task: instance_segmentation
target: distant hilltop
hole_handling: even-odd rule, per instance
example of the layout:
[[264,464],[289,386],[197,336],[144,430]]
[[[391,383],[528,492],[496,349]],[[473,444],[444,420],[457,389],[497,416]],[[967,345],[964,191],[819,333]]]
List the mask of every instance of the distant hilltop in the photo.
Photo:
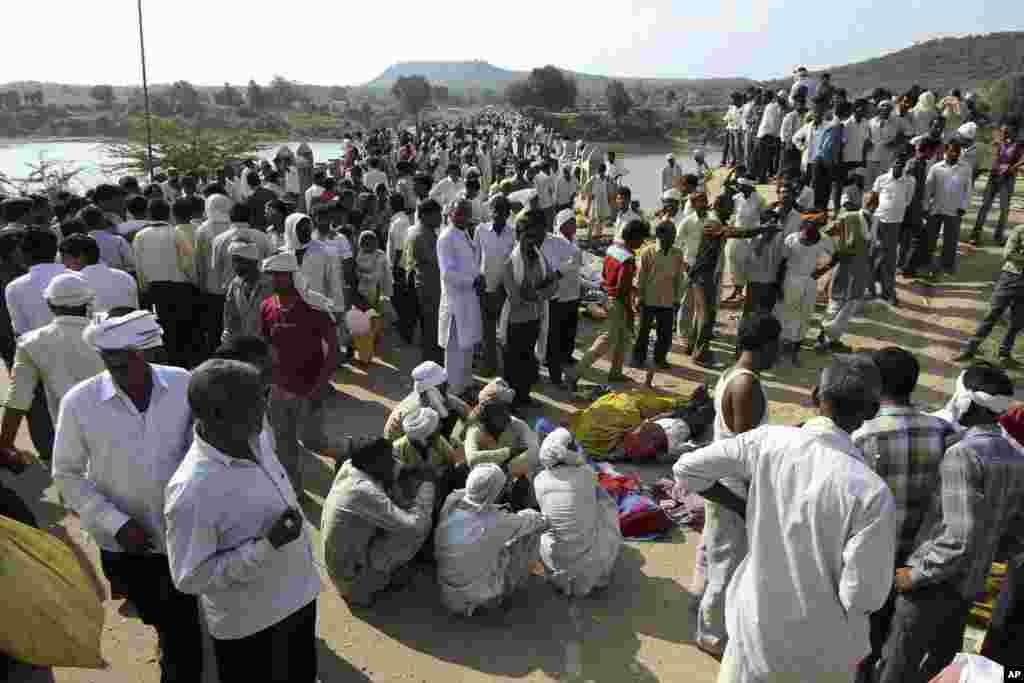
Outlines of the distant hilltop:
[[[917,84],[942,92],[955,88],[970,89],[1014,73],[1024,71],[1024,32],[1000,32],[992,34],[937,38],[867,60],[828,68],[834,84],[856,95],[880,86],[899,93]],[[510,83],[526,77],[528,72],[508,70],[480,60],[470,61],[425,61],[396,63],[365,85],[371,88],[389,88],[400,76],[423,75],[433,84],[447,86],[453,90],[488,89],[500,92]],[[757,82],[748,78],[716,79],[654,78],[646,79],[592,75],[563,70],[576,78],[581,94],[602,94],[608,81],[616,77],[630,87],[640,84],[649,89],[670,88],[693,91],[714,97],[733,89],[744,88]],[[772,87],[779,87],[792,81],[788,75],[764,83]]]

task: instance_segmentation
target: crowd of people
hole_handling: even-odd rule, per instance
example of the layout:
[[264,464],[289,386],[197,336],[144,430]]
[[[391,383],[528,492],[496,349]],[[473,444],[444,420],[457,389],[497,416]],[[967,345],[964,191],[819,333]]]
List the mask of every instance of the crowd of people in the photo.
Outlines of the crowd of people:
[[[412,133],[381,130],[345,137],[339,158],[316,164],[307,148],[280,151],[273,161],[234,163],[216,178],[159,174],[147,185],[129,176],[86,193],[10,197],[1,202],[0,277],[5,288],[0,347],[12,381],[0,431],[2,464],[17,473],[38,459],[50,467],[64,504],[96,542],[111,590],[159,633],[162,681],[201,681],[201,617],[213,642],[219,680],[315,681],[318,576],[303,507],[308,450],[335,459],[338,469],[319,521],[328,580],[353,608],[370,609],[381,594],[407,584],[423,564],[435,567],[439,602],[455,616],[496,609],[532,575],[543,576],[562,594],[582,598],[608,585],[623,542],[616,507],[571,431],[525,421],[543,364],[553,385],[572,392],[608,356],[608,382],[622,381],[625,362],[647,368],[653,330],[653,366],[664,369],[677,331],[698,363],[710,366],[724,270],[743,304],[732,363],[715,387],[713,443],[681,457],[673,469],[678,483],[707,499],[706,525],[696,561],[706,578],[699,592],[698,646],[722,661],[721,682],[764,681],[779,673],[806,680],[929,681],[959,650],[968,610],[1003,542],[1024,542],[1024,416],[1009,404],[1015,387],[1003,369],[983,363],[967,368],[942,414],[927,415],[910,403],[919,373],[915,356],[899,347],[852,355],[840,340],[868,296],[895,300],[895,274],[956,268],[955,244],[976,172],[969,153],[979,125],[952,94],[938,109],[930,92],[868,102],[799,76],[792,91],[735,97],[724,163],[733,167],[712,199],[710,174],[684,174],[671,155],[661,175],[662,206],[647,218],[633,200],[621,163],[513,114],[494,112]],[[376,355],[386,319],[422,356],[411,374],[413,388],[380,427],[357,425],[364,438],[337,444],[329,436],[322,405],[340,366]],[[798,427],[772,426],[761,374],[783,357],[795,365],[813,318],[819,278],[831,271],[831,299],[814,346],[832,354],[813,391],[817,416]],[[1004,356],[1024,322],[1017,313],[1023,250],[1020,227],[1011,230],[992,309],[961,358],[968,361],[1006,308],[1014,306]],[[575,358],[585,252],[575,235],[582,224],[599,259],[607,319],[592,346]],[[1021,169],[1024,148],[1005,125],[981,214]],[[1011,655],[1024,626],[991,633],[986,653],[998,661]],[[4,486],[0,513],[34,526],[31,510]],[[769,206],[756,187],[778,178],[780,201]],[[26,418],[36,455],[14,447]]]

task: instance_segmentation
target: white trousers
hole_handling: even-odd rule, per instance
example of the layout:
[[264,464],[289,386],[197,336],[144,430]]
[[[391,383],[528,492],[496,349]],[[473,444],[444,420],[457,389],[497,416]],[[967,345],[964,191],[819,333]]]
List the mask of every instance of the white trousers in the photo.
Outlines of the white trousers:
[[783,292],[783,301],[776,306],[776,314],[780,321],[782,327],[781,340],[791,343],[802,341],[806,333],[809,323],[814,311],[817,293],[817,283],[813,278],[802,276],[786,277]]
[[726,244],[725,251],[725,270],[731,274],[732,280],[736,287],[745,287],[748,279],[746,272],[746,265],[749,247],[748,241],[744,239],[729,239]]
[[472,381],[473,359],[473,348],[465,349],[459,346],[456,320],[453,314],[451,319],[447,341],[445,348],[445,368],[448,380],[450,394],[460,395],[468,389]]

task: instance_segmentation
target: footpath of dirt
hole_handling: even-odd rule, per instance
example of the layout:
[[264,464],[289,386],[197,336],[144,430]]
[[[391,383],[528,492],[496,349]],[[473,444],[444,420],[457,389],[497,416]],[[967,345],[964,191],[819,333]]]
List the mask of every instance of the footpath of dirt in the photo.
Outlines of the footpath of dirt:
[[[688,592],[698,534],[677,532],[660,543],[627,543],[611,587],[591,599],[568,601],[537,579],[503,611],[475,619],[450,618],[440,606],[432,576],[422,572],[410,587],[382,598],[372,610],[351,611],[326,581],[320,598],[319,643],[322,681],[481,681],[485,680],[570,681],[715,681],[718,664],[693,647],[694,621]],[[846,342],[861,351],[896,344],[914,351],[922,366],[921,384],[914,399],[932,407],[945,402],[960,368],[950,362],[985,311],[1002,252],[992,245],[976,250],[960,244],[961,268],[958,277],[929,286],[908,281],[899,283],[900,308],[872,303],[854,323]],[[332,437],[379,432],[392,406],[412,388],[407,374],[418,360],[418,351],[388,340],[386,355],[368,368],[344,368],[335,376],[338,393],[327,402],[327,418]],[[119,613],[121,602],[108,600],[103,650],[112,667],[105,671],[59,670],[56,681],[71,683],[156,683],[159,679],[154,631]],[[809,396],[816,374],[828,359],[807,350],[800,369],[784,364],[765,374],[773,423],[794,424],[810,415]],[[42,520],[57,522],[65,518],[50,479],[41,466],[15,479],[4,472],[0,477],[29,500]],[[669,359],[674,369],[656,374],[656,390],[686,397],[698,383],[714,384],[718,374],[692,365],[677,339]],[[313,527],[319,526],[320,506],[334,475],[329,463],[311,455],[304,470],[311,499],[305,510]],[[540,404],[530,418],[543,415],[558,422],[585,405],[542,381],[534,393]],[[725,361],[735,335],[734,309],[722,309],[716,350]],[[588,322],[580,332],[580,350],[594,337],[598,328]],[[640,472],[646,480],[665,474],[667,467],[644,467]],[[631,387],[640,387],[644,372],[627,368]],[[82,537],[76,519],[65,519],[74,537]],[[1024,221],[1024,212],[1015,211],[1010,223]],[[216,681],[210,658],[206,682]],[[992,356],[997,338],[984,347]],[[18,445],[31,447],[24,432]],[[997,326],[994,338],[1006,329]]]

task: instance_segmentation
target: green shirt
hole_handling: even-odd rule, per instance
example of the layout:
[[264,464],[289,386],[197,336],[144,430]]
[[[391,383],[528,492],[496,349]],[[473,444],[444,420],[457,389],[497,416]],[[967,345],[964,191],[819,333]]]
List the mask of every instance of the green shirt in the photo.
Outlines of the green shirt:
[[1024,225],[1020,225],[1012,229],[1006,242],[1004,249],[1004,262],[1002,270],[1009,273],[1018,274],[1024,273]]

